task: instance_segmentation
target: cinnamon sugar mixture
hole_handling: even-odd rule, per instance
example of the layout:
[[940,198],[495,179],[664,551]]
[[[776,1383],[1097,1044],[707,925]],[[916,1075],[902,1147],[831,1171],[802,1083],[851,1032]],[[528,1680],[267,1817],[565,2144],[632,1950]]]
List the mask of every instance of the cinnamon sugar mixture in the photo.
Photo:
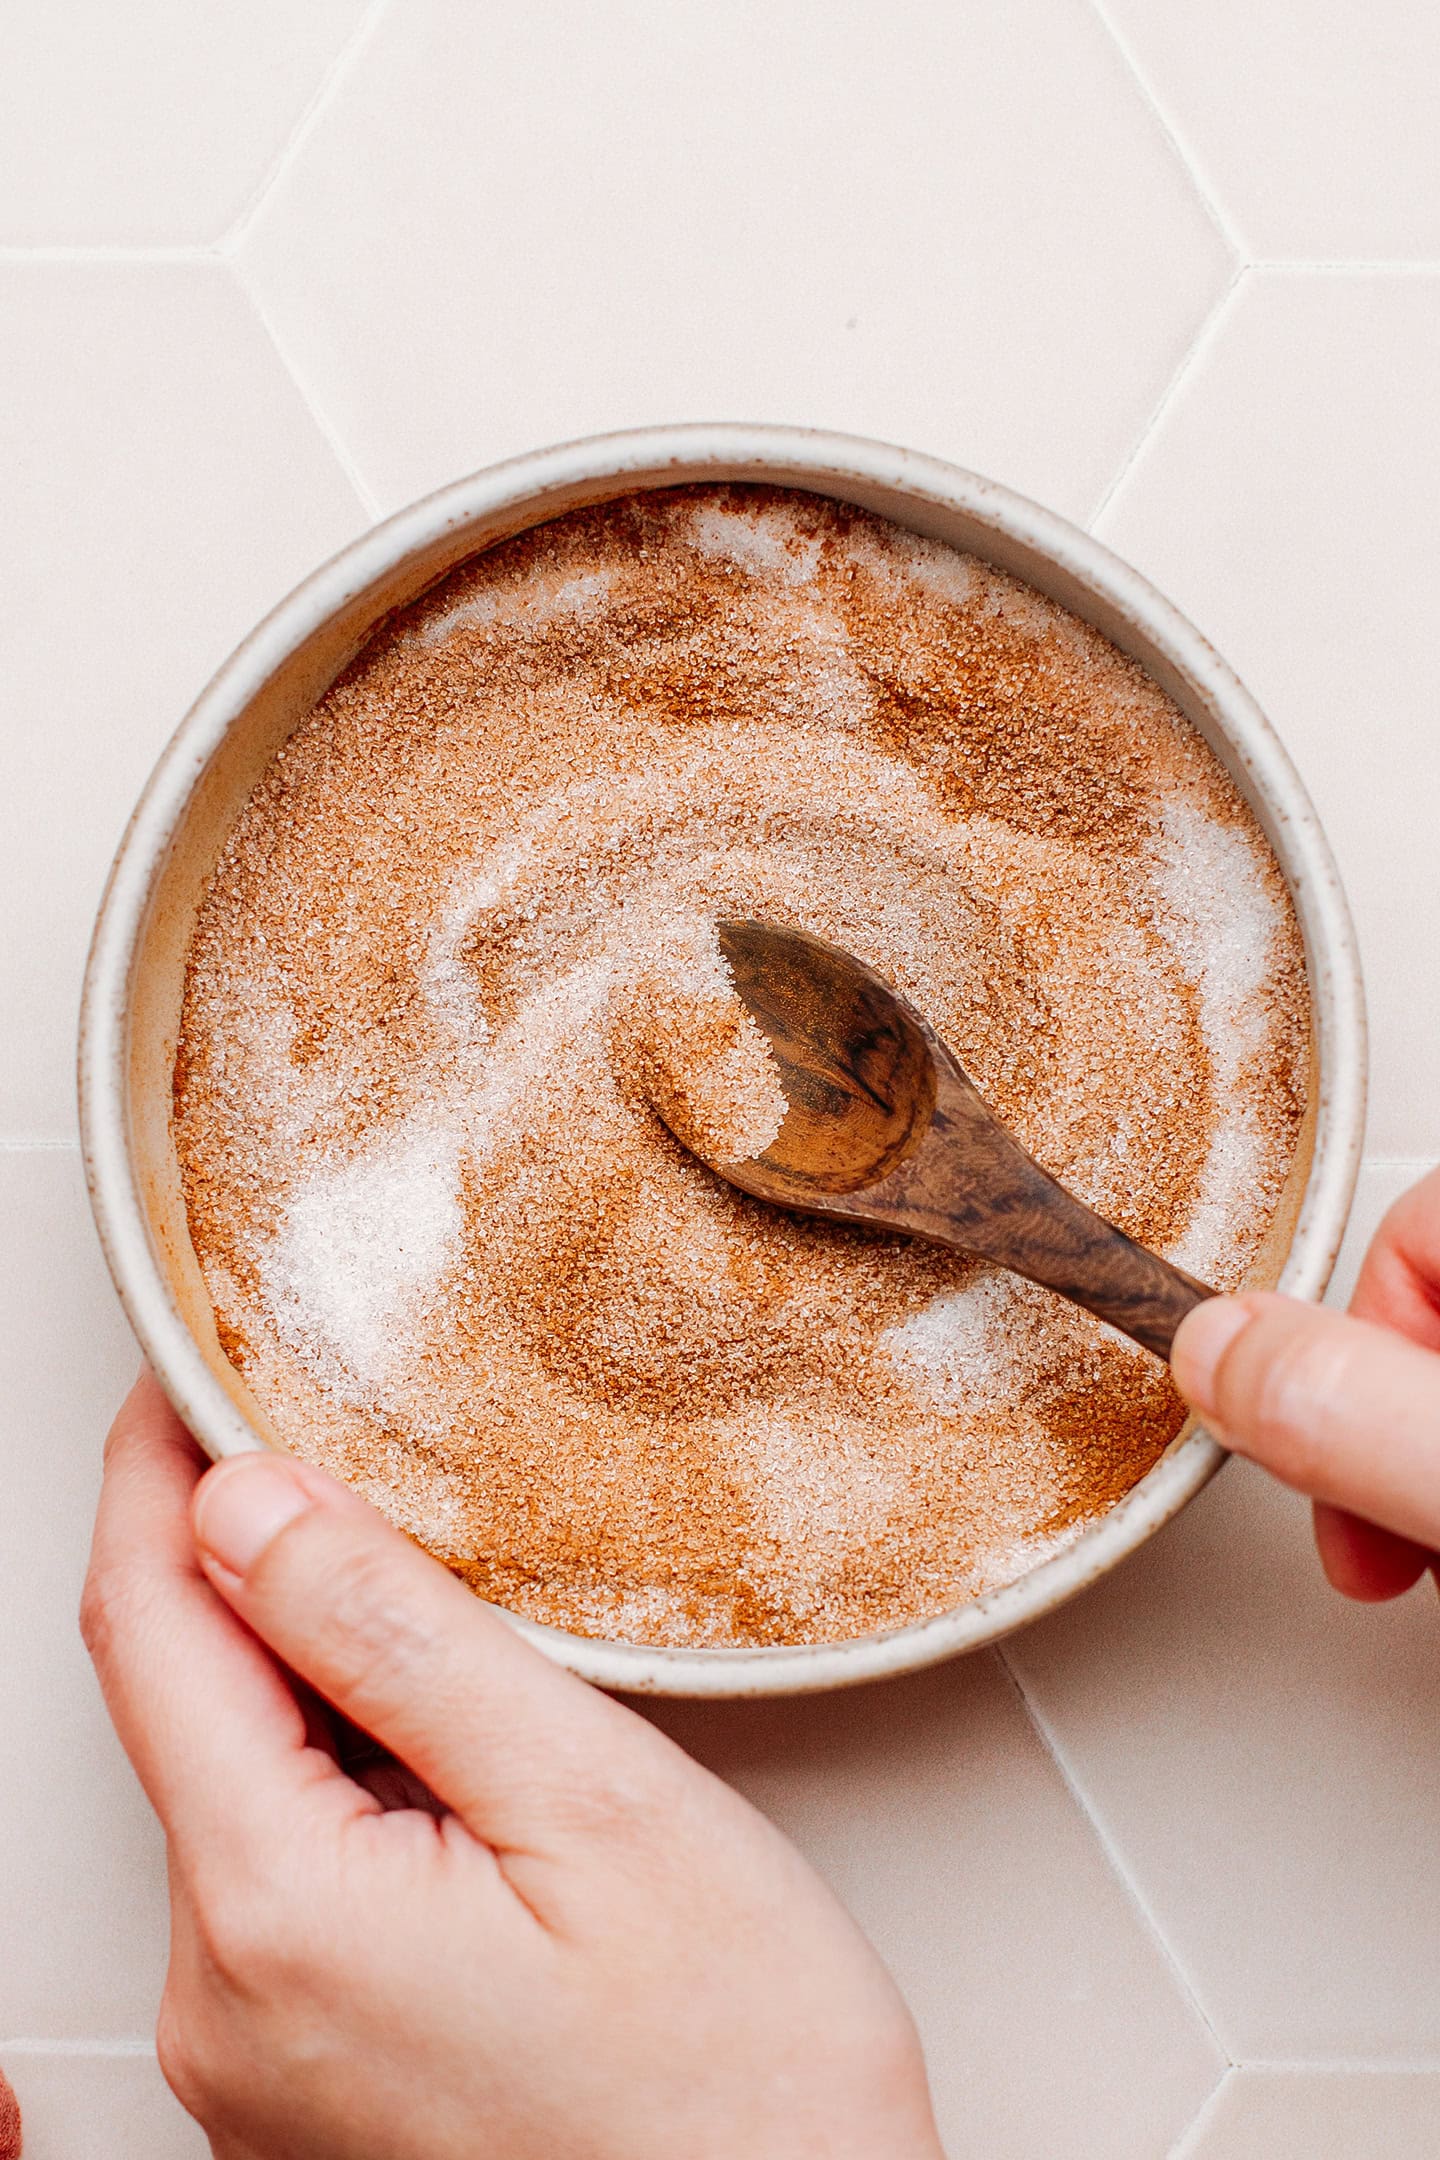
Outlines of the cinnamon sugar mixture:
[[1302,1111],[1305,1010],[1300,942],[1274,860],[1226,776],[1158,689],[1096,633],[1028,588],[952,551],[817,496],[754,488],[677,488],[569,516],[474,559],[385,627],[287,744],[256,788],[214,876],[193,940],[175,1085],[175,1130],[193,1232],[226,1348],[290,1446],[344,1476],[490,1598],[579,1633],[701,1645],[813,1642],[903,1625],[1003,1583],[1069,1540],[1149,1468],[1182,1419],[1162,1366],[1097,1323],[1008,1274],[920,1245],[793,1218],[740,1195],[695,1161],[656,1112],[719,1161],[763,1151],[785,1112],[775,1069],[720,960],[713,923],[728,915],[799,925],[859,954],[919,1006],[1040,1161],[1129,1232],[1224,1287],[1241,1281],[1277,1201]]

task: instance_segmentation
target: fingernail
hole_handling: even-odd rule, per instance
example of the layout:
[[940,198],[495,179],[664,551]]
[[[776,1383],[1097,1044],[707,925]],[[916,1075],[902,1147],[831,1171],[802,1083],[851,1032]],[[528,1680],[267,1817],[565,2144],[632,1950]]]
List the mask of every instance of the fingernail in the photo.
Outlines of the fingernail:
[[1219,1297],[1206,1300],[1188,1314],[1176,1334],[1171,1353],[1172,1372],[1179,1390],[1194,1408],[1205,1414],[1213,1414],[1216,1408],[1215,1379],[1221,1360],[1234,1340],[1255,1315],[1237,1299]]
[[284,1463],[272,1456],[259,1454],[235,1460],[210,1473],[198,1489],[195,1516],[195,1539],[207,1554],[231,1573],[244,1577],[284,1526],[315,1504],[312,1495],[303,1488]]

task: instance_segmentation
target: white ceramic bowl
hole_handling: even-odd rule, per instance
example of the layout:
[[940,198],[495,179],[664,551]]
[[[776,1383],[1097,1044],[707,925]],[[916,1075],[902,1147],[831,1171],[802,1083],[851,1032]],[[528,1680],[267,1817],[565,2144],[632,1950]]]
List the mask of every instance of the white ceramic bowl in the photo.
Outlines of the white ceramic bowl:
[[[1318,1297],[1333,1267],[1359,1163],[1365,1088],[1364,1008],[1355,942],[1337,872],[1314,812],[1285,752],[1242,685],[1195,629],[1138,575],[1066,521],[982,477],[892,446],[807,430],[707,424],[611,435],[534,453],[464,479],[388,519],[317,571],[257,627],[199,697],[159,763],[125,833],[98,919],[86,979],[80,1046],[81,1123],[92,1204],[111,1271],[138,1338],[180,1414],[214,1458],[279,1441],[220,1347],[188,1230],[170,1132],[171,1086],[187,947],[206,879],[252,787],[276,750],[385,616],[478,549],[571,509],[637,489],[708,480],[760,480],[835,496],[974,554],[1030,583],[1092,623],[1141,664],[1203,735],[1257,814],[1288,882],[1304,936],[1313,1019],[1311,1105],[1294,1170],[1254,1281]],[[827,1688],[917,1668],[992,1640],[1062,1603],[1133,1551],[1199,1491],[1224,1457],[1219,1445],[1191,1422],[1134,1490],[1070,1547],[997,1592],[902,1630],[824,1646],[746,1650],[668,1649],[589,1640],[515,1620],[547,1653],[605,1687],[690,1696],[770,1694]]]

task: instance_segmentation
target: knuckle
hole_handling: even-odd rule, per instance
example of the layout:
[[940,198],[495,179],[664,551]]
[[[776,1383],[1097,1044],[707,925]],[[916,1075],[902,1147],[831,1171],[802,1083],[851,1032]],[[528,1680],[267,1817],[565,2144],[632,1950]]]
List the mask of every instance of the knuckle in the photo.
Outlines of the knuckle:
[[127,1398],[113,1418],[105,1437],[102,1450],[102,1466],[108,1470],[128,1453],[137,1435],[137,1419],[132,1399]]
[[272,2001],[293,1978],[300,1961],[291,1921],[292,1901],[250,1876],[227,1875],[206,1885],[195,1895],[193,1917],[195,1944],[208,1974],[232,1999]]
[[1324,1410],[1343,1389],[1346,1345],[1324,1325],[1308,1325],[1293,1329],[1269,1348],[1260,1345],[1260,1358],[1251,1374],[1242,1369],[1234,1384],[1246,1397],[1237,1406],[1236,1429],[1253,1432],[1273,1455],[1282,1456],[1294,1474],[1304,1475],[1316,1451]]
[[79,1607],[79,1628],[83,1644],[96,1667],[104,1671],[115,1664],[121,1641],[130,1633],[139,1607],[145,1602],[140,1579],[131,1567],[92,1564],[86,1576]]
[[324,1680],[343,1703],[409,1703],[418,1686],[429,1685],[435,1674],[437,1646],[388,1545],[351,1547],[337,1554],[319,1582],[316,1602],[323,1615],[321,1640]]
[[656,1812],[651,1796],[633,1782],[610,1773],[598,1774],[592,1772],[568,1783],[558,1798],[558,1811],[568,1832],[587,1841],[596,1840],[612,1845],[648,1844]]
[[641,1747],[617,1752],[598,1762],[591,1753],[571,1766],[570,1773],[555,1785],[557,1814],[564,1828],[575,1837],[641,1853],[649,1864],[660,1853],[685,1841],[678,1836],[686,1811],[684,1791],[678,1789],[658,1751]]
[[109,1586],[92,1570],[85,1580],[79,1607],[79,1628],[83,1644],[93,1663],[100,1665],[108,1652],[111,1629]]
[[209,2071],[195,2042],[193,2021],[179,2005],[168,1986],[161,2004],[156,2029],[156,2052],[158,2064],[165,2081],[183,2108],[198,2120],[203,2120],[217,2098]]

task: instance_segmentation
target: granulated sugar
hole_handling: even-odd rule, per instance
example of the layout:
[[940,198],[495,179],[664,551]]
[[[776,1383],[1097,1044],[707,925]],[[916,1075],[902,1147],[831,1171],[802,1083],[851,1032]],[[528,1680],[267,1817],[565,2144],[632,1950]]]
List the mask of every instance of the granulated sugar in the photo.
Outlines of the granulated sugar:
[[1227,778],[1153,683],[1075,617],[975,561],[822,498],[731,487],[653,492],[568,517],[475,559],[385,628],[285,747],[257,788],[213,877],[190,955],[174,1115],[192,1229],[225,1345],[290,1446],[348,1478],[488,1596],[580,1632],[689,1644],[809,1642],[901,1625],[997,1585],[1068,1541],[1148,1469],[1182,1419],[1161,1365],[1040,1289],[951,1253],[787,1216],[738,1194],[686,1152],[666,1123],[717,1162],[763,1151],[785,1111],[772,1062],[726,975],[714,928],[727,915],[796,925],[856,952],[919,1005],[1039,1160],[1125,1229],[1225,1287],[1242,1281],[1281,1191],[1303,1106],[1306,1019],[1299,940],[1274,860]]

